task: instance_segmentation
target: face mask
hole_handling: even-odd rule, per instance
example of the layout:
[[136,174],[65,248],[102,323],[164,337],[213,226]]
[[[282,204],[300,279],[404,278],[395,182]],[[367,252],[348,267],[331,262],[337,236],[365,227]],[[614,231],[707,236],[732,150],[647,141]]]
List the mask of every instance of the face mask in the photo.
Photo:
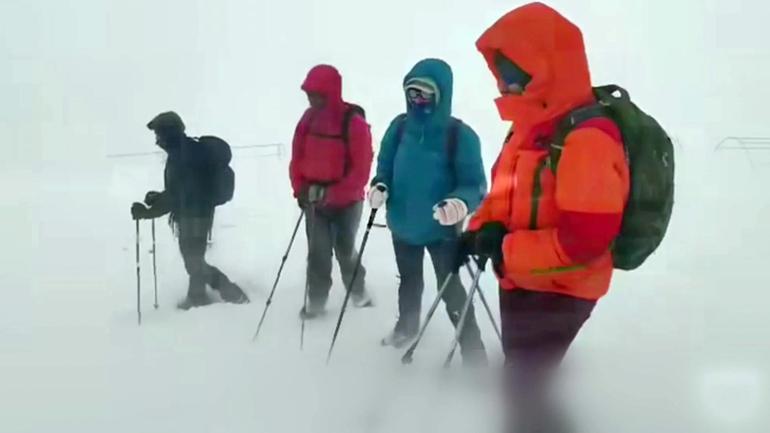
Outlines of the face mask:
[[408,87],[406,90],[406,97],[409,104],[412,108],[412,111],[422,115],[428,115],[434,112],[436,98],[436,94],[424,88],[412,87]]

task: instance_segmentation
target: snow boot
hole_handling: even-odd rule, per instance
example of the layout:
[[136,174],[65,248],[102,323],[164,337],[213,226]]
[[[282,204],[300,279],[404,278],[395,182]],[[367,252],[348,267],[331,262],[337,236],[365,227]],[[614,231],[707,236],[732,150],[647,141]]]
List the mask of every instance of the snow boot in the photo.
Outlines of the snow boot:
[[394,329],[393,331],[381,340],[381,346],[391,346],[398,349],[405,347],[414,341],[416,337],[416,333],[413,334],[400,331]]
[[398,349],[402,348],[412,343],[417,336],[419,325],[419,320],[405,320],[399,319],[394,328],[388,335],[381,340],[381,346],[391,346]]
[[474,368],[481,368],[489,366],[489,362],[485,348],[482,341],[479,339],[477,340],[473,340],[468,343],[461,343],[461,352],[463,364],[464,366]]
[[[464,366],[471,367],[484,367],[488,366],[489,362],[476,320],[474,309],[468,310],[468,312],[460,338],[459,342]],[[450,320],[455,328],[459,325],[460,312],[453,312],[449,314]]]
[[374,303],[372,298],[369,293],[366,289],[365,289],[360,292],[351,292],[351,298],[354,307],[359,308],[364,308],[373,307]]
[[201,295],[188,296],[177,304],[178,309],[186,311],[192,308],[200,307],[209,305],[213,303],[212,299],[205,293]]
[[220,295],[225,302],[236,304],[243,304],[251,302],[248,297],[242,289],[234,283],[229,283],[220,288],[219,291]]
[[301,319],[307,320],[311,320],[319,317],[325,315],[326,311],[324,303],[308,302],[307,305],[307,309],[303,306],[300,310],[299,314]]

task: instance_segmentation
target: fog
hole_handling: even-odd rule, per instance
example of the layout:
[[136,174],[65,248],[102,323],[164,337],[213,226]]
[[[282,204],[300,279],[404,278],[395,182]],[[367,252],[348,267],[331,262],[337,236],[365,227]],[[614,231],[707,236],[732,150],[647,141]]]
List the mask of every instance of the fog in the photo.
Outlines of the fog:
[[[444,431],[494,431],[496,392],[493,377],[436,384],[439,362],[451,336],[447,322],[432,328],[416,370],[400,370],[397,356],[376,346],[395,318],[395,265],[387,232],[374,235],[366,262],[378,304],[372,313],[358,312],[345,320],[339,358],[330,370],[321,365],[334,320],[309,329],[309,347],[299,352],[296,312],[302,289],[304,239],[292,255],[261,345],[249,341],[298,212],[289,193],[287,153],[293,130],[307,102],[299,87],[309,68],[321,62],[335,65],[343,75],[344,97],[365,107],[376,147],[391,119],[405,109],[401,81],[413,64],[426,56],[445,59],[455,71],[454,114],[478,131],[488,172],[508,127],[494,110],[495,84],[474,42],[500,15],[525,2],[440,0],[371,2],[347,0],[245,1],[2,1],[0,5],[0,132],[3,138],[0,181],[5,185],[0,234],[5,241],[0,268],[0,431],[15,432],[73,431],[303,432],[430,431],[445,423]],[[591,432],[764,432],[770,398],[770,325],[766,274],[770,209],[766,186],[770,180],[770,137],[748,151],[716,148],[723,137],[768,137],[770,6],[757,0],[565,1],[548,2],[583,29],[594,85],[617,83],[628,89],[636,103],[659,120],[677,143],[677,199],[670,231],[659,252],[639,271],[620,274],[573,346],[567,367],[573,408]],[[186,277],[172,237],[159,220],[159,258],[162,308],[154,312],[148,299],[145,325],[136,327],[133,223],[127,209],[148,190],[161,187],[163,155],[113,158],[117,154],[157,151],[145,125],[158,111],[179,111],[191,135],[216,134],[235,146],[283,144],[283,156],[260,156],[252,150],[235,151],[236,197],[219,215],[211,257],[242,283],[254,301],[246,307],[218,305],[186,314],[172,307],[184,291]],[[496,364],[503,358],[488,324],[480,324]],[[143,253],[144,295],[150,299],[147,255]],[[496,300],[492,275],[484,275],[484,291]],[[424,306],[432,300],[436,284],[428,278]],[[143,249],[148,247],[148,226],[143,226]]]

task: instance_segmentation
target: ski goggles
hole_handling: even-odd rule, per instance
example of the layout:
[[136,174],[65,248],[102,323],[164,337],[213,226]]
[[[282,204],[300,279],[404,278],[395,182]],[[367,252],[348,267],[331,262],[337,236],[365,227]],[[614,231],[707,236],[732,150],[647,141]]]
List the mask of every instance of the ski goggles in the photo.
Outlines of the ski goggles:
[[421,105],[434,104],[438,104],[440,96],[438,87],[434,81],[428,77],[414,77],[407,81],[404,86],[404,90],[407,100],[411,103]]
[[422,89],[414,87],[408,87],[406,91],[407,98],[414,103],[419,104],[423,104],[432,103],[434,99],[435,93],[433,92],[427,91],[427,89]]
[[495,56],[494,63],[501,80],[508,86],[517,85],[523,90],[532,79],[532,76],[527,73],[516,64],[498,51]]

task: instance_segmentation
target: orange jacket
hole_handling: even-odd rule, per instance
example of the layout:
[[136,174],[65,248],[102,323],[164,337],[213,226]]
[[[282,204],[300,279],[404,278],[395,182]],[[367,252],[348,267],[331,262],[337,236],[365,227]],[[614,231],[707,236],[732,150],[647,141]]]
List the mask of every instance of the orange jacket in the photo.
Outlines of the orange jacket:
[[515,124],[493,168],[491,190],[470,222],[469,230],[478,230],[485,222],[500,221],[510,230],[503,243],[503,263],[498,271],[501,287],[560,293],[596,301],[608,291],[613,269],[610,245],[619,232],[629,189],[629,173],[619,130],[610,119],[594,119],[581,125],[567,136],[556,173],[552,173],[547,164],[548,147],[557,123],[574,109],[594,102],[585,51],[580,30],[554,10],[540,3],[533,3],[517,9],[504,16],[480,37],[477,46],[494,74],[498,76],[493,60],[496,52],[500,52],[533,77],[523,94],[503,96],[496,101],[501,117]]

